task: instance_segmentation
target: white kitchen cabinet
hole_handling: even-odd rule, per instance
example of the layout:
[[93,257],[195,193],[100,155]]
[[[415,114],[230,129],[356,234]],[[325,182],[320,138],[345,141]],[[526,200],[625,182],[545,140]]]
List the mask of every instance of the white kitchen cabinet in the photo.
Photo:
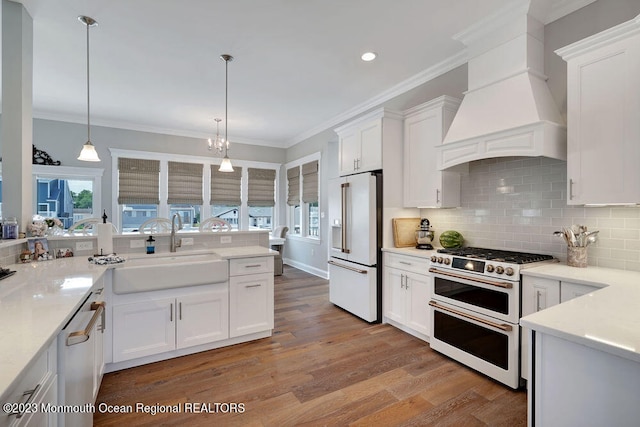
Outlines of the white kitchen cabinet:
[[455,171],[438,171],[438,162],[437,147],[440,146],[449,128],[461,101],[448,96],[443,96],[410,109],[404,112],[404,141],[403,146],[404,166],[403,170],[404,188],[404,207],[460,207],[460,174],[459,169]]
[[428,260],[399,254],[386,252],[384,256],[385,260],[383,280],[383,322],[391,324],[415,336],[427,341],[430,327],[428,305],[433,285],[433,278],[428,272]]
[[228,297],[227,283],[212,286],[210,291],[174,297],[158,298],[149,297],[145,300],[122,304],[113,305],[113,361],[118,362],[148,356],[228,338]]
[[[522,281],[522,315],[523,317],[578,297],[599,289],[597,286],[593,286],[571,282],[524,275]],[[522,334],[521,347],[522,351],[521,358],[521,376],[528,380],[528,365],[529,343],[528,337],[529,333],[527,328],[521,327]]]
[[380,109],[375,111],[335,129],[339,137],[339,175],[343,176],[363,172],[383,169],[383,143],[399,144],[399,139],[393,125],[387,126],[390,121],[399,122],[399,115]]
[[[523,276],[522,281],[522,317],[540,311],[560,303],[560,288],[561,284],[559,280],[550,279],[531,276]],[[529,375],[528,370],[529,338],[528,340],[529,330],[521,326],[521,377],[528,380]]]
[[229,337],[235,337],[274,329],[274,290],[273,257],[264,257],[234,259],[230,260],[229,299]]
[[640,61],[640,19],[630,21],[555,51],[567,62],[567,105],[568,139],[567,168],[568,190],[567,205],[595,204],[617,204],[640,203],[640,169],[637,162],[640,156]]
[[58,405],[58,397],[57,390],[58,386],[57,365],[57,341],[55,340],[45,348],[15,382],[15,386],[8,391],[7,398],[3,403],[15,404],[13,408],[6,408],[0,415],[0,427],[9,426],[13,427],[24,426],[57,426],[58,413],[54,412],[45,413],[40,409],[48,404],[53,405]]
[[560,287],[560,303],[565,302],[578,297],[589,293],[599,289],[598,287],[582,284],[562,281]]

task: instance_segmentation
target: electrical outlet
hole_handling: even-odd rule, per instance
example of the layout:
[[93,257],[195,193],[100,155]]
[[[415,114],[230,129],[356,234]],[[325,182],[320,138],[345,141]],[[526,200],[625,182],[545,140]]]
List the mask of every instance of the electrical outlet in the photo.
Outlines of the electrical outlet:
[[135,248],[144,248],[145,246],[145,241],[140,239],[135,239],[137,240],[131,240],[130,243],[130,248],[134,249]]
[[314,256],[315,254],[315,249],[313,248],[311,248],[311,255]]
[[181,241],[182,246],[190,246],[194,245],[194,239],[192,238],[182,238]]
[[221,236],[220,238],[220,242],[223,243],[232,243],[232,236]]
[[93,242],[91,241],[79,241],[81,242],[76,242],[76,249],[77,251],[86,250],[92,250],[93,248]]

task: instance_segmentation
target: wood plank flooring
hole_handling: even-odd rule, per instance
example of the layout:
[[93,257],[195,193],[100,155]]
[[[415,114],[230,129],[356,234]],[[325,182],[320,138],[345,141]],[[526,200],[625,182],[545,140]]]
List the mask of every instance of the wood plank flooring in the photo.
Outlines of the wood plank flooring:
[[[275,278],[275,329],[273,337],[125,370],[105,375],[97,400],[112,405],[135,405],[133,414],[95,413],[95,426],[147,425],[232,426],[431,426],[526,426],[526,392],[512,390],[431,350],[427,344],[389,325],[371,325],[336,307],[328,302],[328,282],[285,265],[283,275]],[[147,405],[181,405],[179,413],[154,414],[135,412],[137,402]],[[197,413],[185,411],[185,403],[206,403],[218,413]],[[243,404],[243,412],[230,410],[230,403]]]

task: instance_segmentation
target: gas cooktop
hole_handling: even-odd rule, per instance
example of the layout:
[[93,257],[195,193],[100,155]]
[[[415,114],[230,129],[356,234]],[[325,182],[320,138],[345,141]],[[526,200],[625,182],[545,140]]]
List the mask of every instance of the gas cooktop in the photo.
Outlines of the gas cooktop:
[[489,260],[508,263],[519,264],[526,264],[552,260],[555,258],[550,255],[537,254],[511,251],[490,249],[486,248],[466,247],[461,248],[440,249],[436,252],[450,255],[469,258]]

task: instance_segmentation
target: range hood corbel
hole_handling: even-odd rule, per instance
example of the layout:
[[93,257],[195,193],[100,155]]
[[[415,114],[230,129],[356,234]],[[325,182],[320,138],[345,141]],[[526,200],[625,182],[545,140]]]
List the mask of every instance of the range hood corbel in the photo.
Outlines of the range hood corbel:
[[529,1],[515,1],[503,10],[453,37],[465,44],[470,58],[468,62],[468,89],[446,136],[438,151],[440,171],[471,161],[490,158],[518,156],[542,156],[566,160],[566,126],[546,83],[544,72],[544,21],[535,16],[540,11],[534,11]]

